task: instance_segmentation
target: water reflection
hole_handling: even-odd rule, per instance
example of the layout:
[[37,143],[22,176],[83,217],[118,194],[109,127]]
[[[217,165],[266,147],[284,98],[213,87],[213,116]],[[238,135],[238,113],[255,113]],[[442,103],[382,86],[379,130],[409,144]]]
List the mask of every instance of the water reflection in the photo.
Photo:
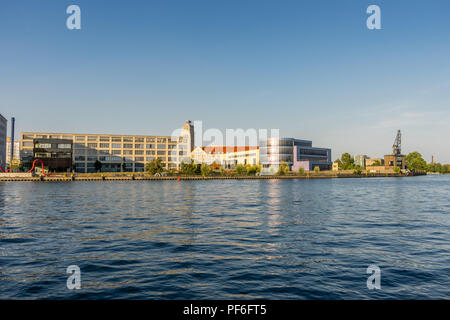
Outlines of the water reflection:
[[[147,181],[48,183],[22,183],[0,184],[0,298],[161,298],[172,299],[225,298],[373,298],[373,294],[360,285],[361,276],[368,264],[377,263],[387,268],[390,280],[376,298],[442,298],[447,296],[449,245],[449,207],[446,195],[450,192],[450,177],[425,177],[417,179],[373,179],[206,181]],[[83,273],[84,292],[76,293],[64,291],[65,269],[70,263],[79,265]]]

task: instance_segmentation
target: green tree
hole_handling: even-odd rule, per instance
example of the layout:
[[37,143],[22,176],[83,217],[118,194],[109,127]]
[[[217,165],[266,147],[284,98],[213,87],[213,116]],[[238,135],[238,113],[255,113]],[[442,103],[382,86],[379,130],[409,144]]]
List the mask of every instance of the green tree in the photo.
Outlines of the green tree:
[[381,166],[382,165],[380,161],[381,160],[376,160],[370,165],[373,166]]
[[288,173],[289,173],[289,166],[286,162],[282,162],[279,167],[277,174],[280,175],[284,175]]
[[212,175],[213,171],[210,166],[206,164],[202,164],[201,167],[201,173],[203,177]]
[[94,164],[94,167],[97,172],[99,172],[102,168],[102,163],[98,160],[96,160]]
[[147,172],[151,174],[162,173],[164,170],[164,164],[163,164],[161,159],[157,158],[146,164],[145,168]]
[[354,160],[352,156],[348,153],[345,153],[341,155],[341,159],[338,160],[339,168],[341,170],[350,170],[354,169]]
[[303,173],[304,175],[305,171],[303,167],[301,167],[298,169],[298,173],[302,175]]
[[189,175],[195,175],[198,171],[198,167],[200,166],[193,161],[192,159],[190,163],[182,162],[181,165],[180,169],[181,173]]
[[394,172],[397,173],[401,173],[401,168],[399,167],[394,167]]
[[360,166],[356,166],[353,172],[353,174],[357,175],[361,175],[362,173],[362,168]]
[[260,172],[261,169],[259,165],[247,165],[246,168],[247,175],[256,175],[256,173]]
[[320,167],[319,166],[315,166],[314,168],[314,172],[317,173],[321,172],[320,171]]
[[427,165],[421,154],[419,152],[415,151],[408,154],[405,159],[406,165],[409,170],[414,171],[426,171],[427,169]]
[[245,165],[239,164],[238,164],[235,169],[237,174],[240,175],[246,175],[247,173],[247,171]]

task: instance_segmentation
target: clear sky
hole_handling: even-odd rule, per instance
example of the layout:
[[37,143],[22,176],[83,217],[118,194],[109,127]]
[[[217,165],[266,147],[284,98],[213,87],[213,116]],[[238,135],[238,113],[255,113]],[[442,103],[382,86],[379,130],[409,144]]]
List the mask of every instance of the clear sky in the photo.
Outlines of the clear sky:
[[[82,0],[26,1],[0,1],[0,111],[7,119],[15,115],[17,131],[83,132],[131,134],[169,134],[187,120],[203,120],[203,128],[279,128],[282,136],[313,140],[315,146],[332,147],[334,159],[344,152],[378,157],[390,152],[398,128],[403,132],[403,152],[420,151],[429,163],[433,154],[437,161],[450,163],[450,1],[380,1],[336,0],[331,1],[201,0],[120,1]],[[368,30],[366,8],[371,4],[380,5],[382,30]],[[81,30],[68,30],[66,9],[72,3],[81,7]]]

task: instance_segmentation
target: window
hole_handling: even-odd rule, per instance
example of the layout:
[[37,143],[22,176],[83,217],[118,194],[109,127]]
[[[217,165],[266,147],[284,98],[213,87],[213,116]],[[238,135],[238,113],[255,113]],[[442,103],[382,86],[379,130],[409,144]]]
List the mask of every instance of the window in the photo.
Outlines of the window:
[[61,149],[69,149],[71,148],[71,144],[58,144],[58,148]]
[[83,149],[75,149],[74,152],[74,154],[80,154],[84,155],[85,154],[85,150]]
[[110,144],[108,143],[100,143],[100,148],[109,148]]
[[158,144],[157,147],[159,149],[166,149],[166,145],[162,144]]
[[174,144],[169,144],[168,147],[168,149],[172,149],[176,148],[176,145]]
[[133,137],[123,137],[123,141],[126,142],[133,142]]
[[166,142],[166,138],[158,138],[157,141],[159,143],[165,143]]
[[124,143],[123,148],[129,148],[129,149],[133,148],[133,144],[125,144]]
[[153,138],[146,138],[146,142],[155,142],[155,138],[151,137]]
[[135,142],[144,142],[144,138],[135,138]]
[[117,155],[117,154],[121,154],[121,150],[112,150],[112,154]]
[[143,155],[144,153],[144,151],[142,150],[135,150],[135,155]]
[[24,146],[22,147],[32,147],[33,146],[33,142],[31,141],[24,141],[22,145]]
[[148,149],[154,149],[155,147],[155,145],[153,144],[147,144],[146,147]]
[[75,139],[75,141],[85,141],[85,137],[83,136],[76,136]]
[[115,149],[120,149],[121,148],[121,144],[116,143],[112,143],[112,148]]
[[47,143],[36,143],[35,148],[51,148],[51,144]]
[[100,139],[100,141],[105,142],[109,142],[110,141],[110,137],[101,136]]
[[75,161],[84,161],[85,160],[85,156],[75,156]]
[[149,151],[146,151],[146,155],[155,155],[155,151],[151,150],[147,150]]
[[122,138],[120,137],[112,137],[112,142],[122,142]]
[[135,157],[135,161],[144,161],[144,157]]
[[23,135],[22,139],[24,140],[28,140],[33,139],[33,136],[31,135]]
[[142,144],[135,144],[135,148],[138,149],[143,149],[144,147],[144,145]]
[[97,141],[97,136],[88,136],[88,141]]
[[97,148],[97,143],[88,143],[88,147],[91,148]]
[[146,157],[146,161],[151,161],[155,159],[154,157]]
[[131,150],[124,150],[123,153],[125,155],[132,155],[133,153],[133,151]]
[[166,151],[157,151],[157,155],[166,155]]
[[38,158],[51,158],[51,153],[35,153],[35,156],[33,157]]

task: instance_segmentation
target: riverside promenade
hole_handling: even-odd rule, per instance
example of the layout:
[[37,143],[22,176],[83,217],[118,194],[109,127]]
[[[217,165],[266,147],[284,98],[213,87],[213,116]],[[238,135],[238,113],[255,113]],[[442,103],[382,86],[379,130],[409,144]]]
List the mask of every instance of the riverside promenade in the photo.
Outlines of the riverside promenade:
[[60,174],[46,175],[16,174],[4,174],[0,175],[0,182],[24,181],[47,182],[95,181],[134,181],[147,180],[160,181],[175,180],[179,181],[184,180],[250,180],[289,179],[319,179],[342,178],[364,178],[387,177],[406,177],[411,175],[392,173],[379,173],[359,174],[332,172],[312,172],[314,173],[275,175],[265,175],[261,176],[249,175],[214,175],[210,176],[192,175],[181,175],[157,176],[146,173],[103,173],[81,174]]

